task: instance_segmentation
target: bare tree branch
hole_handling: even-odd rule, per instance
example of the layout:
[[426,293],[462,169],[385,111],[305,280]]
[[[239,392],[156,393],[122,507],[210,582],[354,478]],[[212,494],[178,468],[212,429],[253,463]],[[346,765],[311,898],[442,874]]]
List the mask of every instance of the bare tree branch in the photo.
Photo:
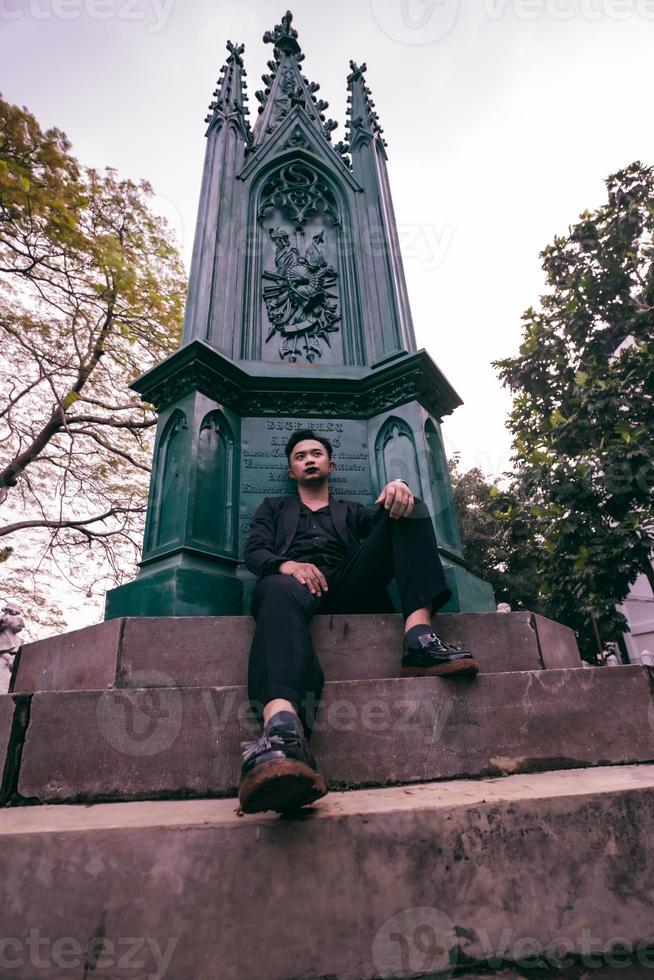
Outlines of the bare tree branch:
[[[88,526],[92,524],[107,520],[120,514],[139,514],[145,512],[145,506],[130,508],[120,507],[112,508],[105,513],[84,521],[38,520],[32,520],[17,522],[0,528],[0,538],[21,530],[31,528],[44,527],[58,529],[74,529],[90,535],[95,533],[89,530]],[[96,536],[109,536],[109,534],[99,534],[95,532]]]

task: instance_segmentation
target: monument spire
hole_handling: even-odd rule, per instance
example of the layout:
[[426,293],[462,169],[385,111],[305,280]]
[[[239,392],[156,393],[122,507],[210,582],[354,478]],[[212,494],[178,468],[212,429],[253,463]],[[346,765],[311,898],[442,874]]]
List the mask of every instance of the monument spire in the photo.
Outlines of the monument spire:
[[[237,176],[244,163],[246,148],[251,145],[253,138],[248,116],[245,78],[247,74],[243,62],[244,45],[227,41],[229,56],[223,68],[206,121],[208,125],[205,158],[190,275],[185,318],[184,342],[197,335],[222,347],[225,338],[215,332],[211,317],[214,283],[230,273],[224,267],[237,247],[238,235],[234,219],[234,190],[237,185]],[[222,302],[223,311],[229,316],[231,299],[229,295]]]
[[259,106],[259,117],[254,128],[254,151],[260,150],[291,116],[308,119],[311,124],[327,142],[331,142],[331,134],[339,124],[325,115],[329,103],[315,96],[321,86],[306,78],[300,66],[304,60],[296,29],[292,27],[293,17],[291,11],[287,11],[280,24],[263,35],[263,42],[273,44],[273,59],[268,62],[269,73],[261,76],[265,87],[255,93]]
[[[379,123],[379,117],[375,110],[375,105],[371,97],[371,90],[367,87],[364,74],[368,68],[364,62],[360,67],[354,61],[350,61],[351,73],[348,77],[348,105],[346,126],[350,148],[359,147],[363,142],[368,146],[377,133],[381,137],[383,130]],[[381,145],[384,149],[386,145],[384,140],[380,140]]]
[[387,168],[386,144],[371,95],[365,79],[366,64],[358,65],[351,60],[348,80],[348,140],[353,175],[360,185],[366,189],[369,211],[373,224],[370,231],[378,245],[371,250],[371,264],[370,277],[375,286],[379,307],[379,328],[383,341],[383,349],[412,351],[417,349],[406,284]]
[[247,105],[248,99],[245,78],[247,74],[242,58],[245,48],[243,44],[236,45],[229,40],[226,46],[230,56],[221,70],[221,77],[213,94],[214,98],[209,107],[209,112],[205,120],[209,125],[208,135],[212,130],[219,129],[228,122],[232,122],[245,140],[250,143],[252,136]]

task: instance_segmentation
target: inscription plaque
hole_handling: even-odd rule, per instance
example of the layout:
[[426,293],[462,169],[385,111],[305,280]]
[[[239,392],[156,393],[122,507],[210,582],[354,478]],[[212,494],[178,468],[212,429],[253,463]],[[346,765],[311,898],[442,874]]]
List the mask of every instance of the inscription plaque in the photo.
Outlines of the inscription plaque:
[[291,434],[298,429],[309,429],[328,438],[334,449],[333,458],[337,468],[329,481],[333,496],[360,501],[364,505],[370,505],[374,500],[371,475],[367,425],[364,421],[298,419],[294,418],[258,419],[243,419],[242,430],[241,486],[239,521],[239,543],[241,556],[248,536],[252,518],[258,506],[266,496],[281,496],[296,493],[295,483],[287,477],[287,463],[284,448]]

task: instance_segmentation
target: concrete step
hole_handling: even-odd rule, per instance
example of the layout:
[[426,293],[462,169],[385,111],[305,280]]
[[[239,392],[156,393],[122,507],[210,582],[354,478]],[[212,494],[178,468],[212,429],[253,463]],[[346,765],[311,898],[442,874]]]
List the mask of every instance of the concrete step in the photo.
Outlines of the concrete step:
[[298,818],[238,817],[233,801],[165,801],[91,806],[25,807],[0,811],[0,878],[3,937],[14,937],[3,952],[12,966],[4,975],[20,980],[69,976],[144,977],[171,980],[370,980],[382,977],[451,976],[455,966],[473,974],[512,970],[520,976],[539,959],[555,966],[571,962],[599,967],[605,950],[620,963],[630,958],[642,972],[624,976],[650,977],[652,968],[654,877],[654,765],[546,773],[332,794]]
[[[324,702],[318,714],[313,745],[326,779],[333,786],[380,785],[654,760],[654,714],[650,673],[644,666],[616,668],[574,669],[490,674],[476,678],[421,678],[331,682],[326,685]],[[14,724],[14,747],[10,755],[16,761],[5,782],[13,794],[42,803],[227,795],[235,793],[239,778],[241,741],[256,737],[258,729],[249,717],[246,689],[236,688],[166,688],[95,692],[42,692],[31,696],[24,734]]]
[[[188,617],[180,618],[133,618],[111,621],[23,646],[12,688],[17,693],[70,690],[96,690],[111,687],[140,688],[150,686],[204,687],[245,685],[247,681],[247,659],[254,624],[251,617]],[[478,656],[483,673],[579,667],[580,661],[574,632],[554,622],[528,612],[504,614],[489,613],[440,615],[433,618],[436,631],[448,641],[463,643]],[[328,680],[347,680],[398,677],[402,642],[402,618],[398,615],[316,616],[312,626],[315,647]]]

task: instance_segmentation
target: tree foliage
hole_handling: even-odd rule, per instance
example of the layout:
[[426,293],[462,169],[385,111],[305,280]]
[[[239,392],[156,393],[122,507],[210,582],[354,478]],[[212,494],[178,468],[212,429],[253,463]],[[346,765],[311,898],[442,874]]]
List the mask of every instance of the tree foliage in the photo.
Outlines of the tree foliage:
[[150,185],[120,179],[113,170],[83,169],[70,153],[70,143],[59,129],[42,130],[33,115],[0,99],[0,500],[0,543],[5,559],[2,592],[24,595],[28,574],[52,561],[72,584],[92,589],[93,568],[116,581],[133,569],[141,537],[155,416],[127,387],[133,379],[175,349],[179,341],[185,282],[175,243],[164,221],[152,213]]
[[547,613],[544,598],[540,592],[539,559],[538,543],[534,539],[530,522],[525,520],[521,508],[510,487],[502,485],[499,480],[486,476],[478,467],[462,472],[456,456],[450,463],[450,473],[461,534],[464,558],[470,572],[486,580],[492,585],[497,603],[509,603],[514,611],[523,610]]
[[654,168],[635,163],[607,179],[608,201],[594,212],[584,212],[566,236],[559,237],[541,254],[548,287],[539,307],[525,312],[523,339],[518,356],[497,362],[501,378],[515,395],[509,424],[513,437],[516,476],[512,490],[520,504],[520,519],[526,521],[541,551],[542,589],[549,605],[559,618],[579,631],[587,650],[596,646],[592,620],[596,621],[603,641],[618,639],[625,626],[614,605],[623,601],[639,573],[646,574],[654,590],[651,558],[654,533],[654,257]]

